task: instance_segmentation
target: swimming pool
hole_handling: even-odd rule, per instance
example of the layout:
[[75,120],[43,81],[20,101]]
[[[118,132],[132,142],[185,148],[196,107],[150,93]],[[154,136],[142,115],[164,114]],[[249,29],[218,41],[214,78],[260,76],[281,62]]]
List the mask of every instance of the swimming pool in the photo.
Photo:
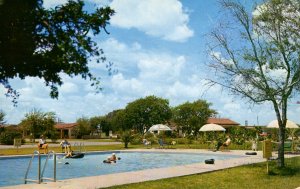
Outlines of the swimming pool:
[[[100,175],[116,173],[149,169],[167,167],[197,163],[202,163],[206,159],[224,160],[225,159],[239,158],[242,156],[232,155],[222,155],[214,154],[192,153],[157,152],[125,152],[115,151],[117,156],[122,158],[114,164],[106,164],[102,162],[113,152],[90,153],[85,155],[85,157],[81,159],[60,159],[58,155],[57,166],[57,180]],[[31,157],[16,157],[14,158],[0,158],[0,187],[12,185],[24,184],[24,176]],[[35,158],[30,172],[28,178],[37,179],[37,158]],[[43,177],[53,177],[53,161],[49,160],[47,168]],[[42,157],[42,166],[45,161],[45,157]],[[67,162],[70,164],[65,164]]]

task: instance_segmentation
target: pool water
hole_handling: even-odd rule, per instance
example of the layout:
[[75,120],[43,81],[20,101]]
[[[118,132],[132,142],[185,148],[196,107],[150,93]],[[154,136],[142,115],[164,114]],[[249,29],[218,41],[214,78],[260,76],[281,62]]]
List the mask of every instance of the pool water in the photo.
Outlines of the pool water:
[[[118,163],[108,164],[102,162],[112,153],[100,153],[86,154],[82,159],[63,159],[58,154],[57,159],[57,180],[100,175],[132,171],[175,166],[196,163],[202,163],[206,159],[210,159],[221,160],[241,157],[242,156],[230,155],[224,155],[196,153],[177,153],[167,152],[169,153],[161,152],[160,153],[154,152],[115,152],[117,156],[122,159],[116,162]],[[0,158],[0,187],[12,185],[24,184],[24,177],[31,157],[19,157],[17,158]],[[33,179],[37,179],[37,158],[35,158],[32,164],[32,167],[27,178]],[[50,159],[43,177],[53,178],[53,160]],[[42,157],[41,165],[43,166],[46,158]],[[65,164],[67,162],[70,164]]]

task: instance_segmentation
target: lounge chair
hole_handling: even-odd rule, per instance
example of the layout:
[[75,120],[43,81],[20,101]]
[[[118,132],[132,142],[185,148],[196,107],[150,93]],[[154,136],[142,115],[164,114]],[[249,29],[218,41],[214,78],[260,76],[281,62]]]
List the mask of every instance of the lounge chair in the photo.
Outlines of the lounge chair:
[[168,144],[164,143],[162,139],[160,139],[159,138],[158,143],[160,146],[160,148],[166,148],[164,147],[169,145]]
[[171,145],[175,146],[177,143],[177,142],[173,140],[171,143]]
[[146,140],[148,139],[143,139],[143,144],[148,147],[149,146],[151,146],[151,141]]
[[48,144],[44,144],[41,146],[40,146],[39,142],[37,145],[39,153],[41,149],[44,149],[44,154],[47,154],[48,152]]

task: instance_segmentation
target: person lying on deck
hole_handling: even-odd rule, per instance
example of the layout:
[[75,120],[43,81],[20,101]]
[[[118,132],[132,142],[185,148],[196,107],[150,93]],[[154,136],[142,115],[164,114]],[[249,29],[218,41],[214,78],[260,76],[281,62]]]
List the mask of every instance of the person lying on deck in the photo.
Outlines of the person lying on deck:
[[231,141],[230,137],[229,136],[228,134],[226,137],[226,141],[224,142],[219,141],[217,144],[216,149],[217,152],[220,148],[221,147],[228,147],[230,145]]

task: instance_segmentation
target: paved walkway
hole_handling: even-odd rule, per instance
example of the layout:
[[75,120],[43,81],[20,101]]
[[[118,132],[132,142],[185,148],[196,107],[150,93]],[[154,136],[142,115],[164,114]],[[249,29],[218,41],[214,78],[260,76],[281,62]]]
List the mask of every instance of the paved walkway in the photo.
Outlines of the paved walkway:
[[[240,158],[231,159],[227,160],[218,160],[213,164],[198,163],[194,164],[179,166],[164,168],[152,169],[121,173],[88,177],[85,177],[73,179],[62,180],[55,182],[49,182],[38,184],[16,185],[20,189],[91,189],[109,187],[109,186],[118,185],[141,182],[160,179],[164,178],[168,178],[181,176],[202,173],[234,167],[247,164],[251,164],[266,161],[262,157],[262,153],[258,151],[258,155],[250,156],[244,156]],[[142,149],[138,151],[173,152],[182,152],[205,153],[229,155],[245,155],[245,151],[216,152],[209,151],[205,150],[198,150],[190,149],[186,150],[176,149]],[[0,187],[0,189],[11,189],[16,188],[16,186],[11,186],[7,187]],[[138,150],[131,150],[136,151]]]

